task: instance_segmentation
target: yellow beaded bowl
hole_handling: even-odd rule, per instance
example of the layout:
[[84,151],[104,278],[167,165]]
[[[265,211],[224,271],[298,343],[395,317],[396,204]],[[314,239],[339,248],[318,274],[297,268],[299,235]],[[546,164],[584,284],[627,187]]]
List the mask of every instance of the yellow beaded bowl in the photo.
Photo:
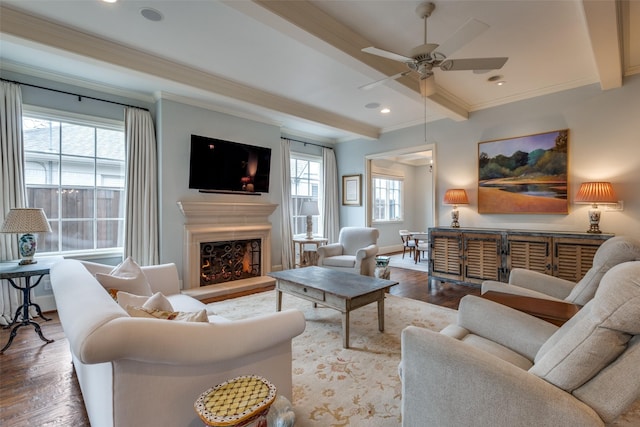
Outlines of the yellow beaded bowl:
[[268,381],[260,376],[251,375],[237,377],[209,389],[200,395],[193,406],[200,417],[208,426],[244,426],[251,422],[258,417],[266,413],[276,397],[276,387]]

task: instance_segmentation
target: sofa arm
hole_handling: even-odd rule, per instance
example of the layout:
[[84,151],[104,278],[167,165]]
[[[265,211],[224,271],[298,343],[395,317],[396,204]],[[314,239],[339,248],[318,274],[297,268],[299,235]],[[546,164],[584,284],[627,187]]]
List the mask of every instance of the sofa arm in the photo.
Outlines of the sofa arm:
[[300,310],[292,309],[285,311],[256,316],[250,318],[221,323],[188,322],[141,318],[120,317],[109,321],[93,331],[82,343],[77,355],[82,362],[90,364],[106,362],[118,359],[129,359],[143,362],[189,366],[209,364],[233,360],[249,354],[258,353],[290,340],[304,331],[306,325],[304,316]]
[[372,244],[364,248],[359,249],[356,253],[356,259],[361,261],[371,257],[375,257],[377,254],[379,249],[377,245],[378,244]]
[[565,299],[570,293],[573,288],[576,284],[570,281],[538,272],[520,268],[515,268],[511,270],[509,277],[509,284],[529,289],[543,293],[559,299]]
[[172,295],[180,293],[180,281],[176,265],[172,263],[158,265],[146,266],[141,267],[153,292],[160,292],[165,295]]
[[539,349],[559,328],[551,323],[498,303],[476,296],[469,295],[462,298],[459,305],[457,325],[472,333],[502,345],[524,356],[533,361]]
[[603,422],[591,408],[571,395],[532,374],[481,350],[449,337],[423,328],[410,326],[402,331],[402,425],[407,427],[420,426],[457,427],[461,426],[498,427],[527,426],[553,427],[561,425],[572,426],[604,426]]
[[334,244],[329,244],[317,247],[317,253],[319,257],[325,257],[338,256],[343,254],[343,245],[339,243],[332,243]]

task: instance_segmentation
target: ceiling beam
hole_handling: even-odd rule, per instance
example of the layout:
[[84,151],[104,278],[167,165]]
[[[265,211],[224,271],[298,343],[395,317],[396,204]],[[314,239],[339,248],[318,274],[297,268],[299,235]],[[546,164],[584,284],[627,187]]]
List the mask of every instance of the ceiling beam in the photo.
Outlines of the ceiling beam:
[[623,74],[622,67],[622,45],[620,25],[618,14],[618,8],[616,0],[603,0],[599,1],[587,0],[582,0],[588,32],[600,80],[601,89],[606,90],[621,87]]
[[49,21],[0,5],[0,32],[46,46],[66,51],[84,57],[176,82],[262,107],[321,124],[371,139],[378,139],[382,129],[319,108],[270,93],[254,87],[246,86],[230,80],[117,43]]
[[[407,66],[398,62],[362,52],[363,48],[373,46],[372,42],[306,0],[289,1],[285,0],[253,0],[254,3],[258,4],[271,12],[352,57],[358,61],[388,76],[394,75],[408,70]],[[457,121],[466,120],[469,116],[468,110],[454,101],[441,94],[430,96],[427,100],[436,109],[446,116]],[[398,82],[419,94],[419,85],[417,73],[411,73],[404,77],[397,79]]]

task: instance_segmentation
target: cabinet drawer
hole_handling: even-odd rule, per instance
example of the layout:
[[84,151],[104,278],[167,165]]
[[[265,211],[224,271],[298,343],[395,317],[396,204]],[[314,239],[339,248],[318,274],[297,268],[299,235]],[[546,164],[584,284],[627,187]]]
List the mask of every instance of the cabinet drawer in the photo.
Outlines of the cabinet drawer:
[[316,301],[321,302],[325,300],[325,293],[320,290],[308,287],[290,283],[285,281],[279,280],[277,283],[277,288],[285,292],[292,294],[298,295],[304,298],[305,297]]

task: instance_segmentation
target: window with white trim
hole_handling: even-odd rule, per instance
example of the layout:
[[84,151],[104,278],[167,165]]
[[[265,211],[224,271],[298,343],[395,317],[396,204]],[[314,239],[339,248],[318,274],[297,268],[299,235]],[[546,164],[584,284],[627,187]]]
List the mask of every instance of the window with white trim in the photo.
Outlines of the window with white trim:
[[96,118],[46,110],[30,110],[26,108],[23,114],[23,127],[25,179],[29,207],[44,208],[53,232],[39,235],[38,245],[39,253],[93,252],[107,250],[122,250],[124,237],[125,175],[125,148],[124,123]]
[[[300,212],[303,202],[310,201],[316,201],[321,210],[322,180],[322,158],[320,157],[297,153],[292,152],[290,156],[291,196],[291,211],[293,218],[293,229],[292,231],[294,235],[301,235],[306,233],[306,216],[300,215]],[[321,215],[312,216],[313,226],[313,235],[322,235],[320,228],[321,220]]]
[[373,193],[372,216],[372,220],[376,222],[403,221],[403,206],[402,202],[403,192],[403,179],[399,177],[394,177],[372,174],[372,187]]

